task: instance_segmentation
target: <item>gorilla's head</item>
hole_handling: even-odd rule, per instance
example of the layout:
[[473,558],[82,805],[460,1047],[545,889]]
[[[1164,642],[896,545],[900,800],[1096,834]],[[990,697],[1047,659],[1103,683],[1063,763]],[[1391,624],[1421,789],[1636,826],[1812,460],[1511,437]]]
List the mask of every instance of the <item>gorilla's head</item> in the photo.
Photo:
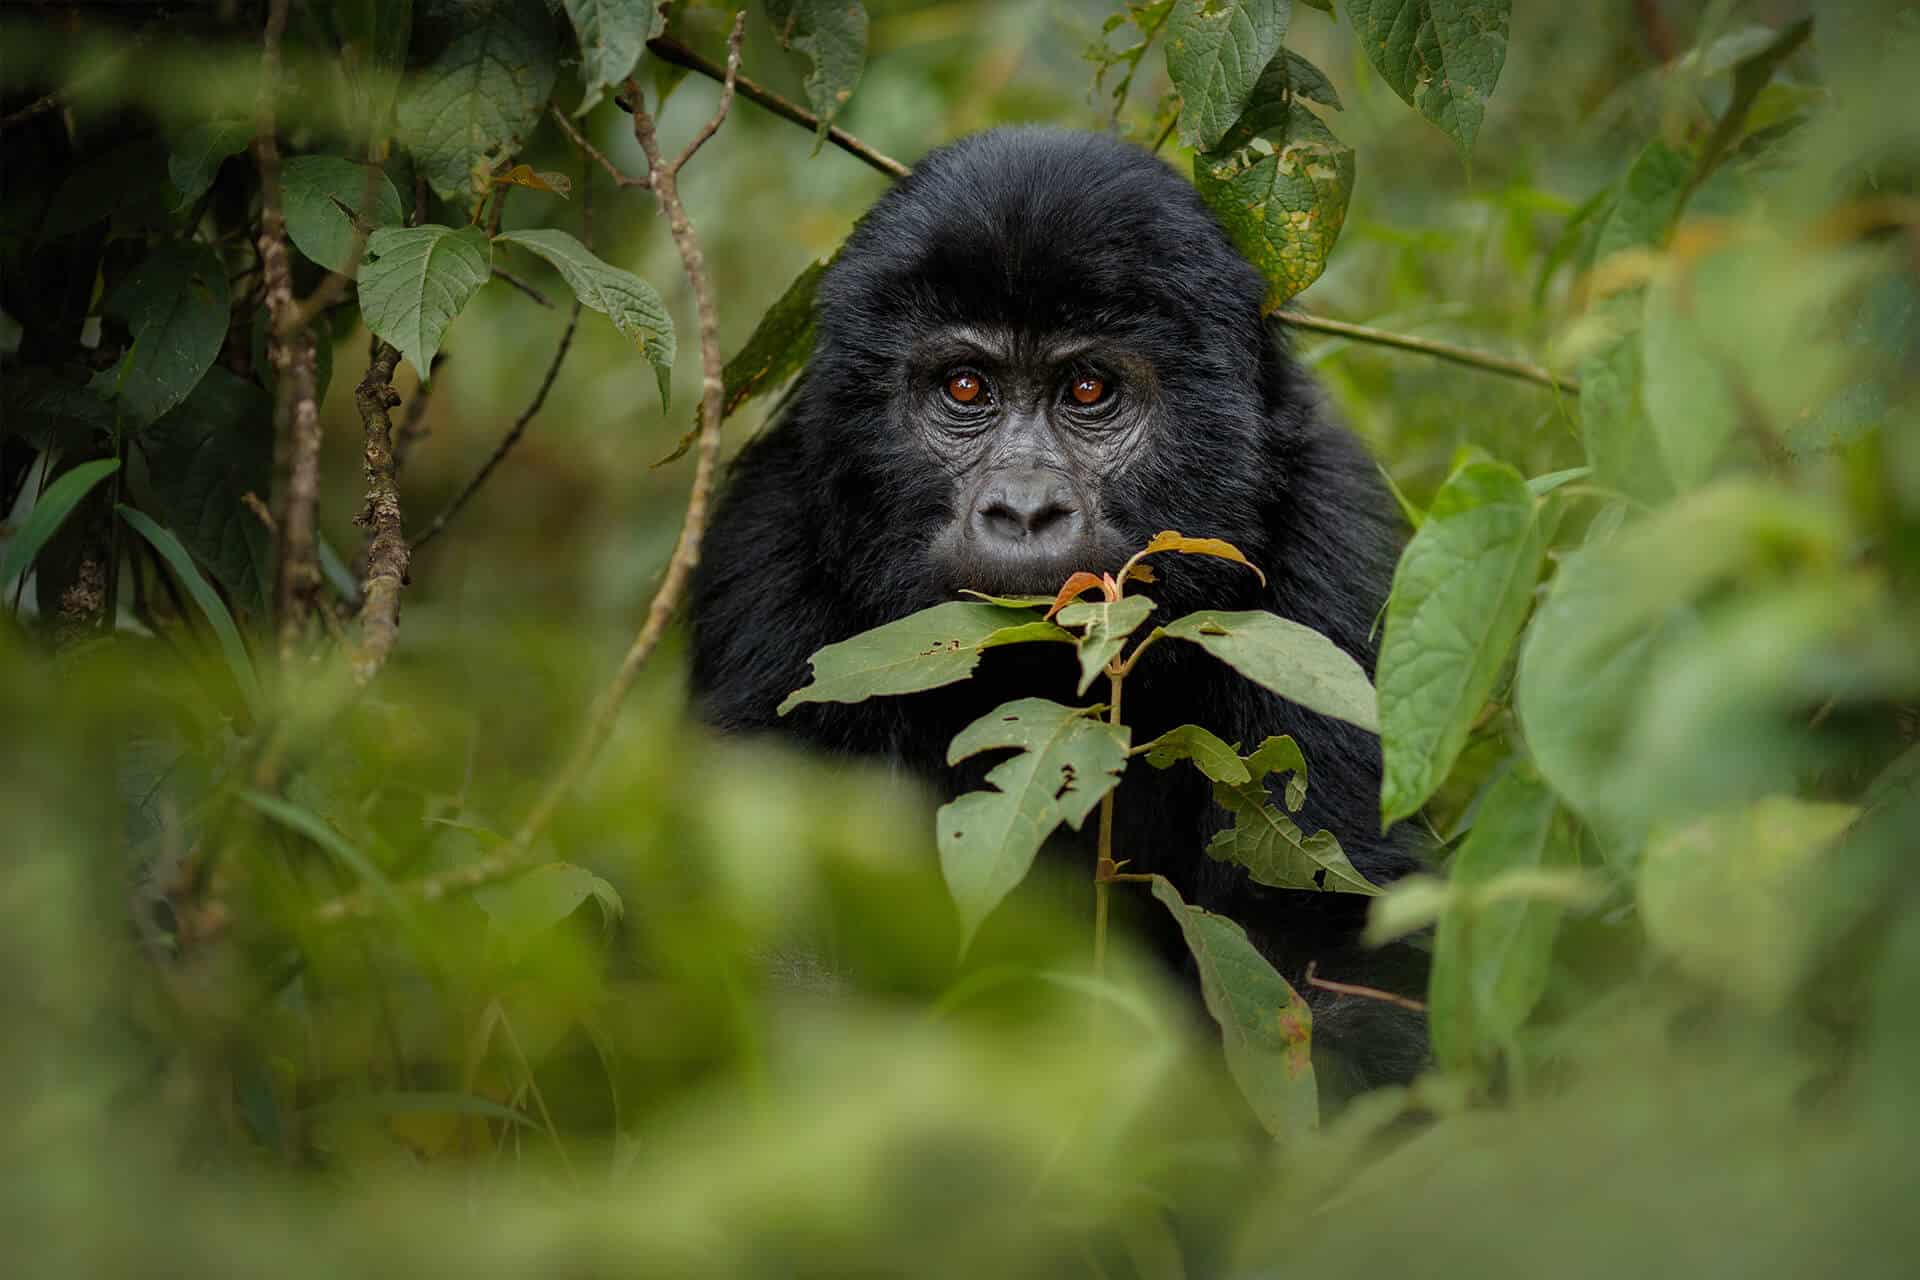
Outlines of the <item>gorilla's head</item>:
[[[1052,592],[1073,569],[1110,570],[1162,527],[1235,540],[1257,559],[1265,552],[1260,506],[1276,497],[1259,478],[1272,472],[1276,413],[1298,385],[1262,323],[1263,283],[1183,179],[1146,151],[1107,137],[1059,129],[1018,128],[978,134],[929,155],[863,219],[821,287],[819,341],[795,409],[806,430],[810,479],[830,486],[826,510],[861,515],[821,534],[867,590],[886,590],[897,613],[966,587],[997,592]],[[1181,567],[1188,589],[1228,581],[1203,567]]]

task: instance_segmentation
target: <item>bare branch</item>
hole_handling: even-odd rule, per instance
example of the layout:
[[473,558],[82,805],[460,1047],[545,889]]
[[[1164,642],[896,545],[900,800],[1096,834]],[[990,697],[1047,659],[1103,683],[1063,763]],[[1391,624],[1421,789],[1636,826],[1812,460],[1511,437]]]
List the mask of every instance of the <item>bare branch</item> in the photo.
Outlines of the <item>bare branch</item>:
[[[744,10],[737,17],[734,31],[730,38],[721,94],[715,113],[685,146],[668,168],[669,173],[676,175],[700,147],[715,134],[729,112],[737,86],[741,49],[740,36],[745,17]],[[629,93],[634,90],[629,81]],[[650,168],[658,167],[650,163]]]
[[1413,336],[1294,311],[1279,311],[1270,316],[1272,320],[1292,328],[1334,335],[1365,343],[1421,353],[1485,371],[1523,380],[1572,395],[1579,394],[1580,386],[1576,378],[1555,373],[1527,362],[1440,341]]
[[1309,962],[1303,981],[1305,985],[1335,993],[1378,1001],[1423,1014],[1427,1011],[1426,1003],[1377,988],[1322,979],[1315,974],[1316,962]]
[[550,107],[552,116],[558,125],[581,150],[604,170],[620,188],[650,186],[650,179],[647,175],[634,176],[624,173],[578,131],[557,105]]
[[492,278],[497,279],[522,293],[544,308],[553,309],[553,303],[541,292],[520,278],[496,266],[491,271]]
[[397,638],[400,593],[407,580],[411,550],[402,533],[402,515],[397,486],[391,411],[401,401],[391,382],[401,354],[391,343],[379,342],[367,373],[355,389],[355,401],[365,429],[364,464],[367,489],[365,506],[355,522],[371,531],[363,580],[359,643],[350,662],[355,682],[365,686],[382,667]]

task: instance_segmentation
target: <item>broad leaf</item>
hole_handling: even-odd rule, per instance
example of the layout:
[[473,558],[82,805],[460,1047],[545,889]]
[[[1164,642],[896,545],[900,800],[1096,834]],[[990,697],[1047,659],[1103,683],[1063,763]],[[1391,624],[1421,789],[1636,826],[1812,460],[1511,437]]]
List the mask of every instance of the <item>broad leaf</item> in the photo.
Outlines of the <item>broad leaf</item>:
[[248,492],[264,503],[271,495],[273,399],[254,382],[218,368],[211,369],[185,402],[142,431],[136,442],[147,464],[145,505],[179,537],[197,561],[243,606],[259,608],[270,594],[272,577],[272,536],[243,498]]
[[1359,664],[1324,635],[1299,623],[1260,611],[1231,612],[1203,611],[1179,619],[1163,628],[1167,636],[1194,642],[1260,686],[1307,709],[1345,721],[1377,733],[1376,692]]
[[412,228],[383,228],[374,232],[368,243],[369,260],[361,266],[359,295],[363,319],[372,332],[400,349],[424,379],[449,324],[490,275],[491,248],[484,231],[476,227],[452,228],[433,224]]
[[1483,120],[1486,100],[1495,89],[1507,52],[1511,0],[1345,0],[1358,42],[1375,68],[1402,99],[1454,138],[1463,155],[1470,153]]
[[603,262],[570,234],[552,228],[503,233],[495,238],[497,242],[517,245],[539,256],[557,269],[582,304],[608,316],[617,330],[637,343],[654,369],[664,409],[669,402],[671,369],[677,352],[674,326],[656,289],[638,277]]
[[1127,639],[1152,613],[1155,603],[1144,596],[1128,596],[1116,601],[1081,602],[1068,605],[1058,616],[1059,625],[1069,628],[1082,628],[1079,649],[1081,675],[1077,692],[1084,694],[1110,661],[1119,654]]
[[906,694],[950,684],[967,678],[977,665],[984,642],[1005,628],[1022,627],[1034,621],[1030,612],[971,602],[948,602],[824,647],[811,656],[813,682],[789,695],[777,710],[782,716],[804,702],[857,703],[870,697]]
[[1299,1137],[1318,1127],[1318,1097],[1311,1056],[1312,1014],[1307,1004],[1249,941],[1243,928],[1231,919],[1185,903],[1170,881],[1155,875],[1151,890],[1175,920],[1196,963],[1206,1007],[1221,1029],[1229,1070],[1263,1126],[1276,1137]]
[[1283,49],[1264,73],[1252,96],[1252,101],[1259,102],[1268,97],[1268,77],[1275,77],[1279,88],[1297,98],[1303,98],[1339,110],[1343,110],[1343,104],[1330,80],[1318,67],[1292,49]]
[[1235,748],[1200,726],[1187,723],[1168,731],[1140,749],[1151,766],[1163,769],[1180,760],[1189,760],[1207,777],[1217,782],[1243,784],[1251,780],[1252,775]]
[[1755,101],[1781,65],[1799,49],[1811,33],[1813,18],[1804,18],[1769,38],[1764,46],[1738,62],[1735,68],[1732,94],[1713,131],[1700,149],[1695,171],[1695,184],[1710,175],[1728,148],[1739,136]]
[[948,764],[956,764],[983,751],[1017,747],[1020,752],[988,772],[986,782],[995,789],[971,792],[941,807],[936,818],[941,869],[961,916],[964,936],[969,941],[983,919],[1024,879],[1043,841],[1063,822],[1077,830],[1105,794],[1116,785],[1126,762],[1129,739],[1125,726],[1112,726],[1097,718],[1098,708],[1072,707],[1032,698],[1004,704],[964,729],[949,745]]
[[63,473],[42,492],[19,527],[12,530],[0,560],[0,592],[9,592],[72,511],[102,481],[121,467],[118,459],[102,459],[80,464]]
[[648,40],[664,31],[666,19],[657,0],[564,0],[564,6],[575,33],[581,54],[580,75],[585,85],[585,96],[573,114],[584,115],[600,102],[605,88],[618,86],[632,73]]
[[122,505],[116,509],[123,520],[145,538],[165,560],[199,607],[214,631],[223,655],[250,710],[257,721],[264,709],[263,697],[251,660],[236,626],[224,603],[202,575],[188,552],[176,536],[136,509]]
[[1243,759],[1249,780],[1243,783],[1215,782],[1214,800],[1234,815],[1234,825],[1215,834],[1206,849],[1208,857],[1244,866],[1254,881],[1277,888],[1374,895],[1381,891],[1352,865],[1332,833],[1321,830],[1308,835],[1272,802],[1265,780],[1275,772],[1291,775],[1285,788],[1288,807],[1296,811],[1304,801],[1306,761],[1291,737],[1276,736],[1268,738],[1255,753]]
[[1064,642],[1070,644],[1078,644],[1078,638],[1055,623],[1037,619],[1032,621],[1005,627],[997,630],[981,641],[979,646],[982,650],[1013,644],[1036,642]]
[[396,189],[384,171],[337,156],[309,155],[288,159],[283,168],[283,199],[287,233],[294,245],[309,259],[333,272],[343,270],[349,261],[354,237],[353,223],[339,205],[355,211],[365,223],[377,228],[403,225],[407,214]]
[[1165,28],[1167,72],[1182,101],[1179,128],[1182,143],[1198,150],[1212,150],[1247,109],[1264,71],[1282,46],[1291,12],[1291,0],[1177,0]]
[[1319,278],[1342,229],[1357,170],[1352,149],[1339,142],[1315,114],[1297,103],[1282,99],[1254,104],[1216,149],[1194,157],[1194,184],[1236,244],[1269,281],[1266,308],[1274,309]]
[[484,172],[517,151],[540,117],[557,77],[559,51],[546,5],[496,0],[471,12],[448,47],[412,80],[398,107],[398,122],[405,141],[437,194],[450,199],[484,189]]
[[1469,1067],[1486,1048],[1506,1042],[1529,1015],[1545,989],[1551,952],[1563,909],[1558,902],[1537,897],[1514,897],[1488,902],[1476,901],[1476,893],[1513,874],[1569,867],[1577,861],[1574,835],[1552,792],[1525,766],[1516,766],[1494,784],[1466,841],[1451,861],[1448,874],[1454,904],[1441,916],[1429,984],[1429,1024],[1439,1062],[1451,1068]]
[[175,143],[168,156],[168,174],[177,195],[172,205],[175,211],[184,211],[208,190],[224,160],[247,148],[253,134],[251,122],[231,119],[218,119],[193,125]]
[[218,256],[207,245],[178,240],[162,242],[116,287],[103,304],[104,310],[127,321],[133,342],[119,364],[96,375],[91,388],[120,402],[126,424],[137,428],[151,422],[185,399],[216,358],[227,333],[229,301],[225,270]]
[[490,923],[512,950],[517,950],[566,919],[589,898],[595,899],[605,923],[610,925],[624,915],[624,906],[617,892],[606,880],[579,866],[561,861],[534,867],[504,884],[483,887],[472,894],[473,900],[487,915]]
[[816,150],[839,111],[849,99],[863,72],[867,49],[868,15],[858,0],[765,0],[765,8],[782,47],[806,56],[812,66],[803,83],[807,100],[819,122]]
[[1519,473],[1502,463],[1470,462],[1450,476],[1400,560],[1388,604],[1377,672],[1383,756],[1381,812],[1383,825],[1415,813],[1446,778],[1491,692],[1525,620],[1544,550],[1544,534],[1536,515],[1536,502]]

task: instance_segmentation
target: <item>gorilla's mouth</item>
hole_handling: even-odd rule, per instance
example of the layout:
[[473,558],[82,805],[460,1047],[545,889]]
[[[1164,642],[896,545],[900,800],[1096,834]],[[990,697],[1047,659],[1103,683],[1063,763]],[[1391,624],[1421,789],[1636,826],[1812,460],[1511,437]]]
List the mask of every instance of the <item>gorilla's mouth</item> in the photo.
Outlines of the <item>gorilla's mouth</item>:
[[1090,538],[1081,538],[1065,545],[1028,546],[1001,542],[987,543],[950,532],[933,548],[932,565],[938,587],[951,599],[964,589],[991,595],[1054,595],[1074,572],[1084,571],[1097,573],[1114,568],[1125,556],[1116,556]]

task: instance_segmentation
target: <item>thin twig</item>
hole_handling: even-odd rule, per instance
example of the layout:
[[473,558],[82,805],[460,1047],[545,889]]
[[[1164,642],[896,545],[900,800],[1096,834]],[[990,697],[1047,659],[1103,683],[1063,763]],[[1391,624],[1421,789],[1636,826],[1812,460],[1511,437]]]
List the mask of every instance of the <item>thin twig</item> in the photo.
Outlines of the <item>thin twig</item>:
[[[733,74],[740,95],[775,114],[817,133],[820,125],[818,117],[748,78]],[[648,42],[648,50],[663,60],[724,83],[729,73],[671,37],[663,35]],[[872,167],[896,179],[906,177],[909,172],[907,167],[836,126],[827,129],[827,140]]]
[[396,472],[404,468],[414,448],[431,433],[425,423],[426,413],[431,402],[434,380],[447,358],[447,353],[441,350],[432,358],[427,376],[421,379],[412,398],[408,400],[403,418],[396,432],[394,450]]
[[554,105],[550,108],[553,119],[583,153],[599,165],[614,181],[621,188],[650,186],[650,177],[646,175],[637,176],[629,175],[622,171],[579,132],[558,106]]
[[1305,985],[1332,992],[1391,1004],[1418,1013],[1427,1013],[1427,1005],[1423,1002],[1377,988],[1322,979],[1315,974],[1316,962],[1309,961],[1303,980]]
[[411,550],[402,532],[402,514],[397,485],[391,410],[401,401],[391,382],[401,354],[391,343],[380,342],[367,373],[355,389],[355,400],[365,431],[364,460],[367,503],[355,522],[370,531],[362,589],[359,642],[350,660],[354,679],[361,685],[368,683],[384,664],[397,638],[401,589],[406,584]]
[[1366,343],[1421,353],[1482,370],[1531,382],[1572,395],[1579,394],[1580,386],[1576,378],[1555,373],[1531,363],[1445,342],[1398,333],[1295,311],[1279,311],[1270,318],[1291,328],[1335,335]]
[[334,196],[334,203],[348,216],[351,234],[346,258],[338,271],[330,271],[307,299],[299,303],[275,323],[275,332],[285,334],[306,328],[324,311],[344,299],[349,289],[354,285],[373,227],[361,211],[370,208],[378,198],[379,184],[384,176],[381,165],[370,162],[366,163],[362,196],[358,210],[348,209]]
[[497,279],[522,293],[544,308],[553,309],[553,303],[546,295],[522,279],[496,266],[491,271],[492,278]]
[[263,40],[261,85],[256,104],[253,148],[261,184],[261,225],[258,243],[263,270],[265,301],[275,324],[268,351],[277,373],[279,405],[275,455],[277,464],[274,511],[277,532],[274,606],[279,652],[283,665],[291,661],[321,578],[317,561],[315,526],[321,433],[315,386],[315,349],[309,328],[291,322],[297,315],[280,193],[280,156],[276,136],[275,99],[281,76],[281,43],[288,21],[288,0],[271,0]]
[[[412,882],[403,890],[413,899],[429,902],[510,876],[531,861],[533,844],[590,767],[612,731],[625,698],[662,637],[698,561],[718,459],[724,388],[717,308],[701,245],[677,192],[677,172],[661,156],[654,123],[641,102],[638,86],[629,79],[625,88],[634,107],[634,134],[649,162],[650,186],[667,221],[696,302],[702,371],[702,413],[696,467],[679,537],[644,621],[614,679],[596,701],[576,747],[509,842],[480,860]],[[363,892],[334,899],[318,907],[314,919],[328,924],[367,915],[378,901]],[[746,16],[740,12],[729,36],[728,79],[736,76]],[[732,96],[723,93],[719,116],[723,116]]]

